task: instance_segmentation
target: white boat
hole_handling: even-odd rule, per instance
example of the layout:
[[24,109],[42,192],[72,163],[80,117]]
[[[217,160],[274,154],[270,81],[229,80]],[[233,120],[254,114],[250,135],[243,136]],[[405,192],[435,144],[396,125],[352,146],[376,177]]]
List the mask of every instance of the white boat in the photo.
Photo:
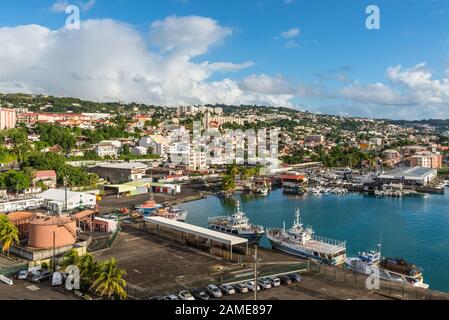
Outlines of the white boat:
[[359,253],[358,257],[347,258],[345,261],[345,266],[352,271],[369,276],[373,274],[378,274],[381,279],[389,281],[407,284],[415,287],[427,289],[430,285],[425,284],[423,278],[422,269],[400,258],[381,258],[380,244],[378,252],[374,250],[367,253]]
[[316,260],[328,264],[338,266],[344,264],[346,256],[346,242],[324,238],[314,235],[313,229],[309,227],[305,228],[300,220],[300,212],[297,208],[295,215],[295,220],[293,226],[288,230],[284,229],[276,229],[268,230],[267,236],[273,248],[284,252],[304,258]]

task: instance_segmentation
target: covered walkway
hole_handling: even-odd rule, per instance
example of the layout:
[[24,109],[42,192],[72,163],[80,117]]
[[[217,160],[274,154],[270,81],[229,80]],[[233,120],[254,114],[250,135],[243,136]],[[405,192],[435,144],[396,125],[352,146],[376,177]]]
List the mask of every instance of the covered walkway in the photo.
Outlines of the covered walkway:
[[216,254],[234,261],[236,257],[235,252],[238,255],[246,255],[248,251],[248,240],[243,238],[215,231],[189,224],[167,219],[162,217],[144,217],[145,224],[144,228],[151,233],[196,247],[214,254]]

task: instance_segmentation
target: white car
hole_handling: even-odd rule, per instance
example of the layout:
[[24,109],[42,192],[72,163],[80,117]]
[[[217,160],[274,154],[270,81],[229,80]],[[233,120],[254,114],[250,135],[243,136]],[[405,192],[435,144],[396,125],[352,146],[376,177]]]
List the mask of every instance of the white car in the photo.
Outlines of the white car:
[[221,291],[226,295],[234,295],[236,292],[234,288],[230,285],[224,285],[220,287]]
[[271,282],[272,287],[277,287],[281,286],[281,282],[280,278],[276,277],[271,277],[267,279]]
[[222,297],[222,293],[220,289],[215,285],[212,284],[207,286],[207,290],[210,295],[215,298],[220,298]]
[[196,299],[189,293],[191,292],[185,291],[181,291],[178,295],[179,299],[182,300],[187,300],[192,301]]
[[20,280],[27,280],[28,278],[29,273],[28,270],[21,270],[18,274],[17,279]]
[[[256,289],[256,287],[259,292],[260,290],[260,286],[253,281],[248,281],[250,282],[245,283],[246,286],[250,292],[254,292]],[[257,288],[256,286],[257,284]]]

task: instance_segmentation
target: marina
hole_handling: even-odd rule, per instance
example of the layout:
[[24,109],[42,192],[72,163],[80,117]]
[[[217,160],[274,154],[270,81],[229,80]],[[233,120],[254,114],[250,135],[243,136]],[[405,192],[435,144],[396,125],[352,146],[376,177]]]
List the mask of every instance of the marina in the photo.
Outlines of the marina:
[[[449,254],[446,249],[449,244],[449,213],[447,209],[448,195],[431,194],[426,197],[379,197],[354,193],[343,196],[335,194],[326,194],[318,197],[312,194],[301,196],[285,195],[281,189],[274,189],[266,198],[236,193],[233,197],[241,200],[247,215],[251,222],[271,229],[275,228],[282,229],[284,221],[293,221],[296,208],[300,208],[304,224],[313,226],[317,234],[332,238],[345,240],[347,253],[349,257],[365,250],[379,241],[379,235],[382,234],[383,254],[389,257],[401,257],[423,268],[424,281],[434,290],[449,291],[449,279],[446,275],[449,264]],[[209,217],[234,213],[234,200],[221,200],[213,196],[206,199],[185,204],[181,207],[191,212],[186,222],[207,227]],[[272,248],[268,237],[263,237],[260,243],[264,248]]]

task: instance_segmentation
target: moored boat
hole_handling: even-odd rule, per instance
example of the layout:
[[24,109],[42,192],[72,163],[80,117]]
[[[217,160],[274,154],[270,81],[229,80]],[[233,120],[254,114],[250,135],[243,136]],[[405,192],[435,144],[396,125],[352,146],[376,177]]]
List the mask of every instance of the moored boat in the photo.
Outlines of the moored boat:
[[356,257],[347,258],[344,265],[349,269],[360,274],[369,275],[375,274],[379,275],[380,279],[407,284],[416,287],[427,289],[430,286],[424,283],[423,274],[423,270],[419,267],[400,258],[382,258],[381,255],[380,244],[379,246],[379,250],[373,250],[367,253],[361,253]]
[[216,231],[233,235],[247,239],[250,244],[258,244],[260,240],[265,233],[264,228],[261,226],[251,224],[245,214],[241,209],[240,201],[236,201],[236,208],[235,213],[231,216],[223,216],[219,217],[209,218],[209,228]]
[[267,231],[267,236],[273,248],[302,258],[316,260],[328,264],[338,266],[344,264],[346,256],[346,242],[320,237],[315,235],[313,229],[309,227],[305,228],[301,222],[299,209],[296,210],[294,225],[288,230],[284,229],[273,229]]

